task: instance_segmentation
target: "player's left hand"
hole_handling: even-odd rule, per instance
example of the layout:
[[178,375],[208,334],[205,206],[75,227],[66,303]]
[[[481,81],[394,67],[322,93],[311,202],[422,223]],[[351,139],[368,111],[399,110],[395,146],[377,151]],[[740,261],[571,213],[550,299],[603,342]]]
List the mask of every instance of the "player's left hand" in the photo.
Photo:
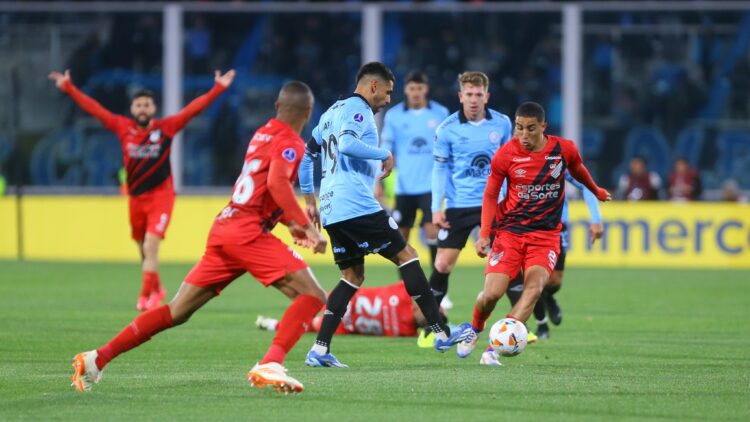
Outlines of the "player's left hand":
[[382,180],[388,177],[391,173],[395,165],[395,162],[392,154],[390,152],[389,155],[387,159],[382,161],[382,171],[381,175],[378,179]]
[[602,238],[604,232],[604,228],[602,224],[600,223],[592,223],[589,228],[589,232],[591,244],[592,246],[595,242],[595,241]]
[[475,250],[478,256],[482,258],[487,257],[490,244],[490,238],[486,237],[480,237],[475,243]]
[[222,76],[220,70],[215,70],[215,82],[221,85],[226,88],[231,85],[236,73],[234,69],[231,69]]

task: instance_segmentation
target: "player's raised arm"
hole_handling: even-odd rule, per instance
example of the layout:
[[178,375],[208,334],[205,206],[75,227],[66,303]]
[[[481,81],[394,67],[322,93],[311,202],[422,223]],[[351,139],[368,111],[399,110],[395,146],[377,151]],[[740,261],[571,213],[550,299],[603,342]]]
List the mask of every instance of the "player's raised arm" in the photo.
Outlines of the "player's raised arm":
[[596,197],[599,201],[607,201],[611,200],[611,196],[608,191],[598,186],[594,181],[584,164],[577,148],[572,141],[566,141],[562,143],[563,147],[563,153],[565,156],[570,174],[574,178],[590,190]]
[[175,133],[182,129],[194,117],[205,109],[209,105],[231,85],[235,76],[235,71],[232,69],[222,75],[217,69],[215,72],[215,82],[213,87],[206,93],[196,98],[178,113],[165,119],[165,124],[171,132]]
[[595,195],[587,188],[575,179],[566,171],[565,178],[566,180],[582,191],[583,198],[589,211],[590,218],[589,233],[589,237],[592,244],[603,236],[604,228],[603,228],[601,212],[599,202]]
[[114,121],[115,115],[105,108],[98,102],[81,91],[74,85],[71,78],[69,68],[62,73],[55,71],[50,72],[48,76],[50,80],[54,81],[58,89],[67,94],[86,112],[101,121],[106,128],[111,128]]

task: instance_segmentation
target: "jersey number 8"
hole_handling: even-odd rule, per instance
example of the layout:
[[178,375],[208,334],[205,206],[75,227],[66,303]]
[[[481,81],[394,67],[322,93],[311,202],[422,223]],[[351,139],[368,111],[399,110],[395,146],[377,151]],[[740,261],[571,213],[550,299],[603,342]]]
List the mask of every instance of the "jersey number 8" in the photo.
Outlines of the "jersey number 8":
[[244,163],[241,173],[236,182],[232,196],[232,202],[239,205],[243,205],[248,202],[254,191],[254,181],[251,174],[258,170],[261,164],[262,160],[256,160],[258,159]]

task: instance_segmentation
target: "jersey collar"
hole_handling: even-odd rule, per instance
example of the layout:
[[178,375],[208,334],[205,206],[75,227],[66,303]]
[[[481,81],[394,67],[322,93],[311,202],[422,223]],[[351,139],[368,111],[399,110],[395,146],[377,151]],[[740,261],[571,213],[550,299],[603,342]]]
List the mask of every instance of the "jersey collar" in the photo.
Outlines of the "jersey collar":
[[362,95],[355,93],[349,98],[354,97],[356,97],[361,99],[367,106],[367,107],[371,109],[371,107],[369,103]]
[[[468,123],[468,120],[465,115],[461,106],[458,111],[459,115],[459,121],[461,124]],[[489,107],[485,106],[485,119],[488,120],[492,120],[492,115],[490,111]]]
[[[410,108],[408,105],[408,103],[405,99],[403,102],[403,109],[404,111],[408,111]],[[426,108],[429,109],[431,109],[431,102],[428,98]]]

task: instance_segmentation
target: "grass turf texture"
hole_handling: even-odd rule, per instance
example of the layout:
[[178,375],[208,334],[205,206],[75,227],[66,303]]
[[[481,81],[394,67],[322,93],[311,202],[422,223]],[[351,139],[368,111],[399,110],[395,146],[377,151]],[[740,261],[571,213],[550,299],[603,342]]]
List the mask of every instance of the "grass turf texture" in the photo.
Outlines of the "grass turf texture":
[[[302,361],[315,336],[308,333],[286,359],[290,373],[305,383],[306,391],[295,397],[284,397],[271,389],[259,390],[249,387],[244,375],[264,353],[273,335],[254,328],[256,314],[280,317],[288,301],[273,288],[265,289],[245,275],[182,326],[163,333],[139,348],[120,356],[106,368],[103,381],[87,394],[78,394],[69,387],[72,355],[102,345],[135,316],[135,303],[140,284],[137,264],[65,264],[0,262],[0,374],[0,420],[282,420],[449,420],[640,420],[649,419],[710,420],[750,419],[750,334],[746,302],[750,294],[750,273],[738,271],[569,269],[559,299],[565,313],[562,326],[552,326],[552,338],[529,346],[521,356],[503,359],[504,367],[490,368],[478,365],[479,353],[487,341],[484,333],[477,352],[467,359],[417,348],[413,338],[391,339],[356,336],[335,337],[333,350],[350,370],[306,368]],[[473,299],[481,285],[481,269],[460,267],[452,274],[450,295],[456,306],[450,315],[454,324],[470,318]],[[190,266],[164,264],[161,274],[171,296]],[[368,267],[368,285],[385,284],[397,280],[394,267]],[[314,268],[325,289],[331,289],[338,278],[333,265]],[[509,306],[503,298],[490,321],[503,317]]]

